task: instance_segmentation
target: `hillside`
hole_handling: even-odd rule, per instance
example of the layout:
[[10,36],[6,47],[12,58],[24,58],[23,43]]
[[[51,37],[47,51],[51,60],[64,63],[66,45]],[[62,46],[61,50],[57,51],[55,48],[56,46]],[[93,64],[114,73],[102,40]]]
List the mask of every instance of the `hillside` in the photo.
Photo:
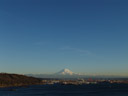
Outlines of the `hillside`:
[[40,84],[41,82],[41,80],[33,77],[30,77],[23,75],[14,74],[0,73],[0,87],[4,87],[15,86],[20,86],[31,85]]

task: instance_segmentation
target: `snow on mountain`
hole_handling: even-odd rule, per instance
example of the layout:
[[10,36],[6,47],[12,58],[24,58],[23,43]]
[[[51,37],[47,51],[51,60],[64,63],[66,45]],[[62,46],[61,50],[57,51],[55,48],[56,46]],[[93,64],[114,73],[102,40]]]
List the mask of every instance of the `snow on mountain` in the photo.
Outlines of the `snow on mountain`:
[[62,70],[57,73],[54,74],[58,75],[75,75],[75,73],[74,73],[68,69],[64,69]]

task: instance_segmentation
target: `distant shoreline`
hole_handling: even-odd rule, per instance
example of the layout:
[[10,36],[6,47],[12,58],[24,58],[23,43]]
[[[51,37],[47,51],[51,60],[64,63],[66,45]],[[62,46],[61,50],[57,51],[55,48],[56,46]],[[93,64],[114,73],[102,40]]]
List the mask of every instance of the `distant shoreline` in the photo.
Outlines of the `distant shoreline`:
[[[13,86],[9,85],[11,86],[0,86],[0,88],[4,88],[15,87],[24,87],[33,86],[31,85],[21,85]],[[35,85],[44,85],[42,84],[32,84]]]

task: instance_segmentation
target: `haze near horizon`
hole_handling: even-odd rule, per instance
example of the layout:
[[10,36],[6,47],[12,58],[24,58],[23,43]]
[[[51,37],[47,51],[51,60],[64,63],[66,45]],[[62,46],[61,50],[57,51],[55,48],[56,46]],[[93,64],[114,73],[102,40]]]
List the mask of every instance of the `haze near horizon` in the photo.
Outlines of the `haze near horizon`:
[[70,68],[73,72],[80,73],[92,74],[117,75],[128,76],[128,26],[128,1],[126,0],[1,0],[0,3],[0,72],[19,73],[27,74],[30,73],[36,74],[37,73],[53,73],[65,68]]

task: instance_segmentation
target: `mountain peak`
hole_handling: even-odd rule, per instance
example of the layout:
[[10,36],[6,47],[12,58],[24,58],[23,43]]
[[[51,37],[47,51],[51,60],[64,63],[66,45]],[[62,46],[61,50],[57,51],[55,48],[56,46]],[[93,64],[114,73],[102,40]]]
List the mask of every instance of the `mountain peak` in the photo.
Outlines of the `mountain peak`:
[[59,75],[73,75],[74,73],[68,69],[66,68],[57,73]]

